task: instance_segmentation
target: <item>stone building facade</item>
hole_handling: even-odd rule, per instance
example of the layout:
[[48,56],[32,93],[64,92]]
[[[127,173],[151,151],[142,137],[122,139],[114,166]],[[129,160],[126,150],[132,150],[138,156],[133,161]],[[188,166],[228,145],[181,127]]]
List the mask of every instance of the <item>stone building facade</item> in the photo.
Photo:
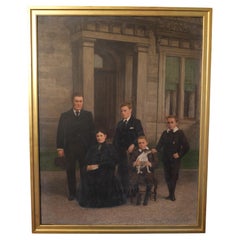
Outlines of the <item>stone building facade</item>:
[[109,137],[113,137],[115,124],[120,118],[119,107],[122,102],[129,101],[133,103],[134,113],[142,122],[146,134],[151,145],[155,145],[165,127],[165,115],[176,114],[179,120],[180,127],[184,129],[193,149],[197,149],[199,144],[199,123],[200,101],[202,34],[202,19],[186,17],[115,17],[45,16],[39,16],[37,23],[38,98],[39,112],[39,128],[40,150],[54,151],[57,125],[60,114],[71,108],[71,97],[74,92],[81,92],[84,96],[84,108],[93,112],[96,126],[104,127],[109,130]]

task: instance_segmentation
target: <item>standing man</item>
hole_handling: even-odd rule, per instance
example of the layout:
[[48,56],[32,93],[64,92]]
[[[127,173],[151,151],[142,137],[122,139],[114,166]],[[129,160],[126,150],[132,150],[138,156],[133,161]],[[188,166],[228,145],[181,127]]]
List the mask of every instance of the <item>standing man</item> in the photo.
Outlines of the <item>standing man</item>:
[[132,114],[132,105],[129,103],[123,103],[120,107],[121,114],[122,120],[119,121],[116,128],[115,135],[113,141],[113,143],[117,150],[119,154],[118,172],[125,194],[128,194],[129,188],[129,182],[128,155],[132,153],[134,149],[137,145],[137,140],[139,136],[143,136],[144,134],[143,128],[140,120],[135,118]]
[[163,148],[163,161],[165,180],[168,187],[169,195],[165,198],[172,201],[176,201],[175,195],[175,191],[176,185],[179,175],[180,166],[182,157],[188,152],[189,148],[189,144],[187,140],[183,131],[177,127],[177,116],[167,116],[167,128],[162,134],[155,149],[153,151],[157,150],[159,152]]
[[68,188],[68,200],[70,201],[76,199],[76,161],[79,164],[80,172],[81,185],[83,185],[83,178],[84,170],[83,172],[84,160],[87,151],[91,145],[95,143],[95,131],[92,113],[83,109],[83,96],[80,94],[74,94],[72,98],[72,102],[73,106],[70,110],[61,114],[58,125],[57,134],[57,151],[59,157],[66,157],[66,168]]

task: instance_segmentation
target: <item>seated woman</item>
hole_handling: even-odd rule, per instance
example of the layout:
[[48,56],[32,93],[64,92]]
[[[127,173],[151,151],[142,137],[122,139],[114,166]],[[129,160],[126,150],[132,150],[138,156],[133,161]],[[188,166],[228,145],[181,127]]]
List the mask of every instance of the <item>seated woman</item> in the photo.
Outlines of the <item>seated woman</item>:
[[97,144],[90,148],[86,156],[85,176],[83,176],[85,180],[84,185],[80,190],[79,198],[79,202],[80,206],[85,207],[94,207],[98,208],[105,207],[111,207],[121,205],[126,202],[120,182],[115,175],[115,167],[118,160],[118,156],[113,145],[106,143],[107,133],[103,130],[98,130],[96,134]]

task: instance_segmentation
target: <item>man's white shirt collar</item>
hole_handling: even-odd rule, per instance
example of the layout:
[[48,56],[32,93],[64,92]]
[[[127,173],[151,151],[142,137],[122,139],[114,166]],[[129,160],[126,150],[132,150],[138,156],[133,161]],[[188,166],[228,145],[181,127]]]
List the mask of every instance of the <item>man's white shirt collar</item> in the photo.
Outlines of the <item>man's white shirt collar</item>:
[[131,117],[132,116],[128,117],[127,119],[123,119],[123,121],[127,121],[128,122]]

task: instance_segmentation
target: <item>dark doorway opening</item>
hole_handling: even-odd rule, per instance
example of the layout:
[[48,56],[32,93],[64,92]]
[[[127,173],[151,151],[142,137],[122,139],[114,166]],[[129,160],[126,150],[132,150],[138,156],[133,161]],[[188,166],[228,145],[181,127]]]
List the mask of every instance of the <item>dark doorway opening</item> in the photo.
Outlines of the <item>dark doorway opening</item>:
[[95,98],[94,105],[94,115],[95,120],[96,128],[104,128],[107,132],[110,139],[113,137],[115,125],[116,102],[116,72],[114,71],[98,69],[95,69],[94,76],[94,82],[95,80],[94,89],[94,100]]

